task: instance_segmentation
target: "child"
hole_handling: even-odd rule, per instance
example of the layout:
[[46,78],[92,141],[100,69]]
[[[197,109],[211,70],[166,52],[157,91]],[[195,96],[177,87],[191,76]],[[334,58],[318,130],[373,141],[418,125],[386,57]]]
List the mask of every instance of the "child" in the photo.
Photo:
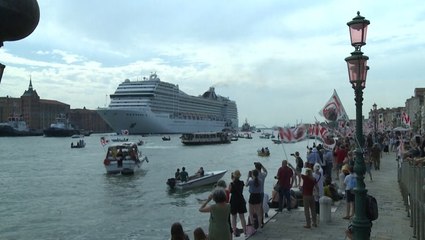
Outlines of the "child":
[[346,197],[347,204],[346,215],[343,219],[349,219],[352,217],[353,217],[355,211],[354,209],[355,205],[354,207],[355,196],[353,191],[356,186],[356,175],[354,172],[352,167],[349,167],[350,174],[345,177],[344,182]]

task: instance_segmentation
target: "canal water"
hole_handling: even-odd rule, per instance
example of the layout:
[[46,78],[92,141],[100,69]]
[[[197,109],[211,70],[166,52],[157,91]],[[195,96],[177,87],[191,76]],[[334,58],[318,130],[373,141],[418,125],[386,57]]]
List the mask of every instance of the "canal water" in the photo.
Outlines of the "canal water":
[[[140,148],[150,161],[143,164],[142,170],[131,176],[107,175],[103,165],[107,149],[100,144],[100,133],[85,137],[86,147],[79,149],[70,149],[71,142],[77,142],[71,138],[19,137],[14,138],[4,137],[0,138],[0,191],[0,239],[123,239],[139,239],[160,240],[169,239],[172,222],[181,222],[185,230],[192,239],[192,231],[199,226],[208,229],[209,214],[199,213],[200,199],[206,199],[212,188],[208,186],[186,191],[170,190],[166,184],[167,179],[173,176],[177,168],[185,167],[190,174],[194,174],[201,166],[206,170],[229,170],[223,178],[228,184],[232,170],[240,169],[242,175],[241,179],[245,181],[248,171],[254,168],[254,162],[260,161],[267,169],[269,173],[265,184],[266,192],[271,192],[275,176],[282,160],[288,158],[294,164],[293,158],[289,154],[298,151],[305,157],[306,145],[312,145],[312,140],[291,144],[275,144],[269,139],[259,138],[260,133],[253,133],[253,139],[240,139],[229,144],[197,146],[186,146],[181,143],[178,135],[171,135],[171,141],[162,141],[162,136],[128,136],[133,142],[142,139],[145,143]],[[268,147],[271,153],[270,157],[259,157],[256,150],[262,147]],[[245,188],[245,196],[249,193]]]

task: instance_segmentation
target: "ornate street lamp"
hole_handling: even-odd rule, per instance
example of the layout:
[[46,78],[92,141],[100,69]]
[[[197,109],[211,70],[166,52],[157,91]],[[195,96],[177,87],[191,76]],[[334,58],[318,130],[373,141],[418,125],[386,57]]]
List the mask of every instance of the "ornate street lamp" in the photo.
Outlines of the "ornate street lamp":
[[[38,5],[37,0],[0,0],[0,48],[2,47],[4,41],[14,41],[22,39],[26,37],[32,33],[35,29],[38,24],[40,16],[39,6]],[[5,67],[6,66],[0,63],[0,80],[1,82],[2,75]]]
[[371,226],[371,222],[366,215],[366,198],[367,190],[365,186],[364,177],[366,170],[363,154],[364,141],[362,121],[362,113],[363,91],[365,87],[367,72],[369,68],[367,64],[368,57],[361,52],[361,47],[366,44],[367,27],[371,23],[359,14],[361,13],[357,11],[357,16],[351,21],[347,23],[350,33],[351,44],[356,50],[348,57],[344,59],[347,63],[349,76],[349,80],[355,92],[356,114],[356,139],[357,147],[355,151],[356,155],[354,167],[354,171],[357,176],[357,185],[354,190],[355,194],[355,215],[353,221],[353,236],[355,240],[365,240],[370,239]]
[[377,116],[378,118],[377,113],[377,105],[375,102],[372,106],[373,108],[373,112],[374,128],[374,143],[378,142],[377,141],[377,123],[378,121]]
[[3,75],[4,70],[6,66],[0,63],[0,83]]

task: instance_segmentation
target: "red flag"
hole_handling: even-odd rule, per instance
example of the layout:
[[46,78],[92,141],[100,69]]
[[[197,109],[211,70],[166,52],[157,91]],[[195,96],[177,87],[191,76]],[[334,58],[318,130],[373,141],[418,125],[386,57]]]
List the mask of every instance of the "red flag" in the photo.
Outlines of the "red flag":
[[405,125],[406,125],[410,127],[411,123],[410,118],[406,112],[402,112],[402,117],[401,115],[402,121]]
[[298,142],[304,140],[307,136],[307,130],[304,124],[301,124],[294,128],[290,128],[286,127],[284,128],[280,127],[278,128],[279,134],[280,139],[285,143],[291,143]]
[[318,128],[319,128],[319,132],[318,136],[319,138],[323,143],[324,148],[331,150],[335,147],[336,141],[335,141],[330,133],[330,132],[326,127],[319,125]]
[[336,91],[335,89],[334,92],[330,99],[320,111],[319,114],[329,121],[335,121],[343,119],[348,119],[348,117]]
[[278,128],[279,132],[279,135],[281,140],[285,143],[293,142],[292,141],[293,137],[293,133],[292,132],[289,128],[284,128],[280,127]]

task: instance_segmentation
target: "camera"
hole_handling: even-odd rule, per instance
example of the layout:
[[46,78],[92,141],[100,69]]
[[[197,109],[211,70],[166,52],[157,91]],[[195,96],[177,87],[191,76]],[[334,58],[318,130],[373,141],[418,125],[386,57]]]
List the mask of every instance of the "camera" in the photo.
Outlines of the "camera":
[[295,154],[293,153],[289,154],[292,156],[295,156]]

